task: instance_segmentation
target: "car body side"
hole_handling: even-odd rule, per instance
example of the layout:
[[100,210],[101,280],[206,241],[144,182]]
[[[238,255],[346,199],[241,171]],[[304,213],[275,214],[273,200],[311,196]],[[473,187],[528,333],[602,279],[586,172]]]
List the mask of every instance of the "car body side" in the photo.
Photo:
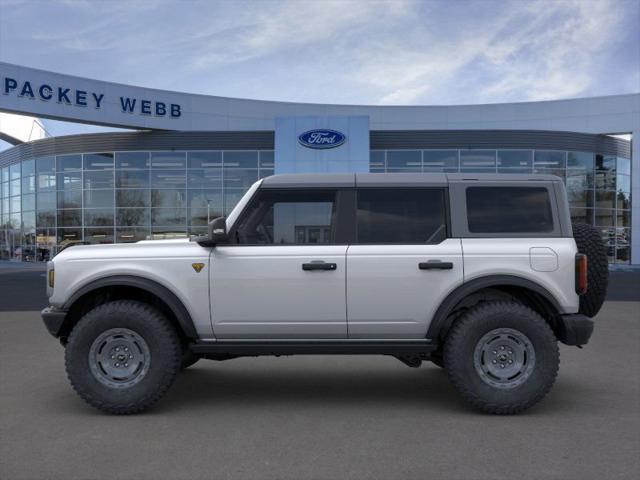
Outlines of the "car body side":
[[[474,181],[472,175],[448,176],[446,183],[449,213],[448,237],[440,245],[448,246],[448,255],[459,258],[451,281],[441,283],[438,276],[432,276],[431,288],[438,290],[426,303],[422,297],[406,299],[422,310],[416,325],[401,336],[405,338],[423,338],[434,333],[432,321],[456,290],[482,279],[494,279],[498,287],[500,277],[507,283],[510,278],[522,280],[522,288],[531,285],[551,304],[558,314],[573,314],[579,310],[579,298],[574,289],[576,244],[572,236],[566,196],[561,180],[554,177],[544,177],[538,182],[550,191],[555,229],[550,235],[540,236],[499,234],[492,238],[475,235],[465,230],[466,220],[463,188]],[[77,292],[90,293],[92,284],[115,276],[126,276],[144,279],[165,288],[175,296],[187,312],[199,340],[215,341],[217,324],[214,287],[209,269],[216,269],[217,247],[206,247],[188,239],[151,241],[103,246],[79,246],[66,249],[55,257],[48,268],[55,269],[55,288],[49,292],[51,306],[64,311],[70,309],[78,298]],[[262,180],[252,186],[227,219],[227,230],[231,230],[245,207],[262,184]],[[376,246],[346,245],[344,252],[346,268],[357,251],[372,258],[376,256]],[[365,282],[359,286],[364,296],[367,292],[366,275],[351,279],[347,268],[345,303],[347,326],[351,320],[348,304],[350,281]],[[388,306],[388,298],[371,294],[366,307],[372,312],[383,312]],[[376,334],[358,336],[350,332],[349,338],[397,338],[389,328],[382,327],[378,324]],[[501,177],[494,181],[475,181],[477,185],[518,185],[518,180]],[[408,252],[404,245],[387,246],[385,254],[399,259]],[[299,256],[304,246],[297,245],[272,246]],[[269,297],[269,288],[278,288],[277,284],[271,285],[265,278],[263,296]],[[238,302],[251,302],[250,298],[234,298]],[[194,264],[205,264],[200,274]],[[432,272],[418,272],[416,267],[416,273],[427,276]],[[419,257],[421,253],[417,249],[413,256]],[[359,320],[366,320],[366,311]],[[222,249],[234,249],[233,244]],[[249,290],[242,295],[252,295]],[[374,325],[364,323],[369,329]]]

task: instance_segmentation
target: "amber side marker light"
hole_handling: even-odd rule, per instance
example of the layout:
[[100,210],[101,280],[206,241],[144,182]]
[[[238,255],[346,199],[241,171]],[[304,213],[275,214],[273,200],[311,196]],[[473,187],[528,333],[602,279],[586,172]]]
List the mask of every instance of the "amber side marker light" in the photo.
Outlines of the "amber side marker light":
[[588,276],[587,272],[588,264],[588,260],[587,255],[578,253],[580,254],[576,254],[575,261],[575,290],[578,295],[582,295],[586,293],[588,288]]
[[53,270],[49,270],[48,275],[48,284],[50,288],[54,288],[55,278],[55,271]]

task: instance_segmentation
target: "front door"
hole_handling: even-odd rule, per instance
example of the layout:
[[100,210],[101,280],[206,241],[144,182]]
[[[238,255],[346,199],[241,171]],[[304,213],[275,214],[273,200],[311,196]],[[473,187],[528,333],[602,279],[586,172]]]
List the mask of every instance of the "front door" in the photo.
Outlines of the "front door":
[[231,244],[216,246],[211,252],[211,311],[214,334],[217,338],[260,339],[314,339],[347,337],[346,314],[346,244],[339,244],[339,233],[336,229],[338,191],[334,190],[293,190],[261,189],[254,197],[230,231]]

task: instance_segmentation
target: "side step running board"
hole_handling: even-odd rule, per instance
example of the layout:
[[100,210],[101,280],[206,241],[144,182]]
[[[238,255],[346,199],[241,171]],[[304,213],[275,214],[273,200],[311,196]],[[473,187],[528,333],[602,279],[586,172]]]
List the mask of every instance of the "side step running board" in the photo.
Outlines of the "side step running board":
[[352,355],[363,354],[367,355],[380,354],[397,356],[416,355],[428,355],[438,347],[426,340],[394,341],[348,341],[332,341],[229,341],[199,342],[190,345],[191,352],[201,356],[225,357],[295,355],[302,354],[333,355]]

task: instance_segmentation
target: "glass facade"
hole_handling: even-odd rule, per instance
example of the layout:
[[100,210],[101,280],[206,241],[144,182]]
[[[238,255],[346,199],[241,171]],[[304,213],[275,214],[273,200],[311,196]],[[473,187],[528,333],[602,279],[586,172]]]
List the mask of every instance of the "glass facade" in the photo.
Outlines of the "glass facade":
[[274,151],[165,151],[137,152],[105,152],[63,155],[31,159],[0,169],[0,260],[46,261],[67,244],[77,242],[89,244],[134,242],[139,240],[184,237],[190,234],[200,234],[206,231],[209,220],[228,213],[252,183],[260,178],[274,174]]
[[485,173],[535,173],[556,175],[564,180],[569,200],[572,222],[595,225],[600,231],[606,243],[610,263],[630,264],[631,226],[631,159],[584,152],[549,150],[464,149],[426,150],[372,150],[370,160],[370,172],[462,172]]
[[[50,156],[26,160],[0,169],[0,260],[45,261],[70,242],[97,243],[121,243],[149,239],[174,238],[205,232],[208,221],[229,212],[253,182],[274,172],[274,154],[272,150],[230,151],[151,151],[103,152]],[[464,149],[371,150],[370,172],[463,172],[548,173],[560,176],[566,183],[573,220],[598,226],[607,243],[610,263],[630,263],[631,207],[631,163],[629,159],[584,152],[548,150]]]

